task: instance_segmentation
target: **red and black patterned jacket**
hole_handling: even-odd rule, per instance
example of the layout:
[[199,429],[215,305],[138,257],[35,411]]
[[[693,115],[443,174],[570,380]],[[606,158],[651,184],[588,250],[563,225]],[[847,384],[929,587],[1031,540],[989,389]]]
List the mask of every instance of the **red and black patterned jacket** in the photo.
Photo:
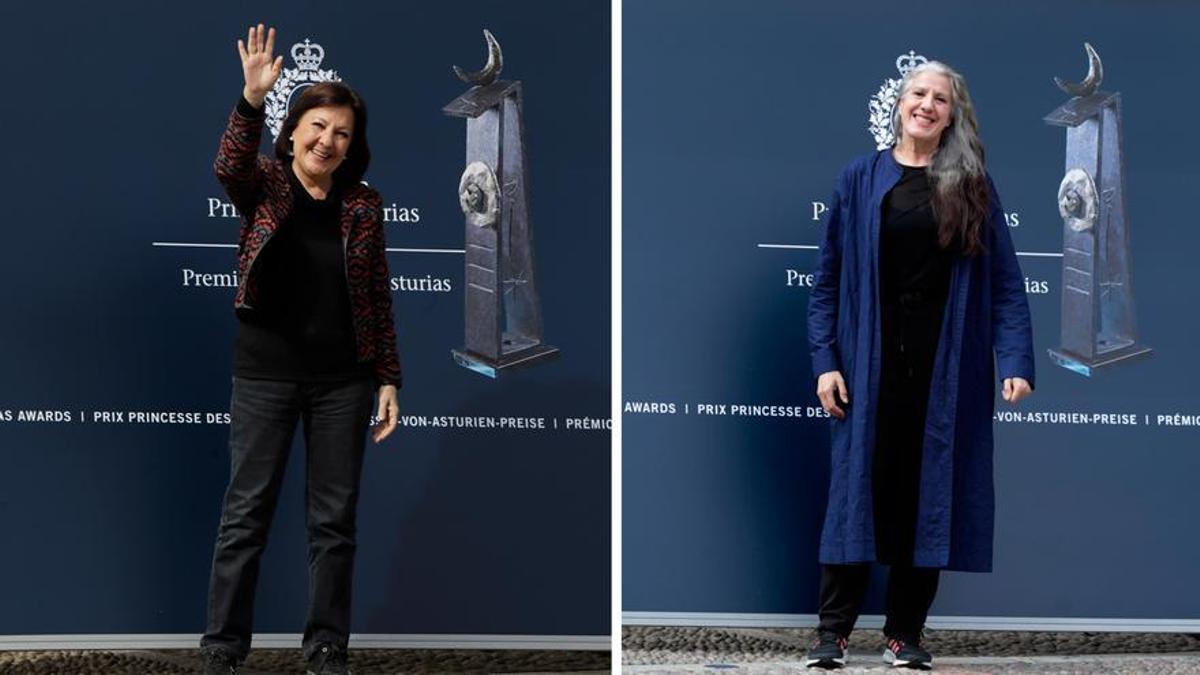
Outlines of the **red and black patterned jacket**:
[[[378,383],[400,386],[402,377],[396,346],[389,273],[387,268],[381,198],[375,190],[361,183],[343,189],[340,220],[350,305],[358,361],[373,362]],[[279,160],[257,154],[265,118],[248,116],[235,109],[222,136],[214,166],[216,176],[242,217],[238,249],[239,285],[233,302],[238,314],[254,310],[256,298],[255,258],[288,216],[294,202],[290,185]]]

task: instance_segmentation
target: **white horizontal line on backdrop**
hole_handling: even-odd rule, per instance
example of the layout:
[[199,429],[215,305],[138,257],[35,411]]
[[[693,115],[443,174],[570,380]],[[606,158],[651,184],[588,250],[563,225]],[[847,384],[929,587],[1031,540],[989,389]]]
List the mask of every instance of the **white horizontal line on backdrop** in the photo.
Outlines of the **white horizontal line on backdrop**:
[[[819,246],[815,245],[784,244],[764,243],[758,243],[757,248],[776,249],[818,250]],[[1059,258],[1063,257],[1063,253],[1051,252],[1033,252],[1017,251],[1015,255],[1029,257],[1038,257]]]
[[236,248],[236,244],[204,243],[167,242],[152,242],[152,246],[159,247],[196,248]]
[[[236,248],[236,244],[206,243],[182,242],[152,242],[152,246],[159,247],[190,248]],[[466,253],[464,249],[408,248],[386,248],[386,252],[407,253],[462,254]]]

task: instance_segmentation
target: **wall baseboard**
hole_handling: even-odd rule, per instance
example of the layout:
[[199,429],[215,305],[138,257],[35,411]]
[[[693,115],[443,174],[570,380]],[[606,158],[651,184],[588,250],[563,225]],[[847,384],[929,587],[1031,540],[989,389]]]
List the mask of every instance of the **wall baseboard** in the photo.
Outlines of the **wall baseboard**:
[[[423,649],[611,651],[611,638],[606,635],[563,636],[553,635],[478,635],[456,634],[351,634],[349,646],[353,649]],[[119,650],[142,649],[179,649],[198,648],[200,634],[69,634],[65,635],[0,635],[0,650],[9,651],[32,650]],[[298,634],[281,634],[254,634],[253,645],[258,648],[299,648],[302,636]]]
[[[1103,632],[1167,632],[1200,633],[1200,619],[1087,618],[932,616],[927,621],[928,628],[948,630]],[[744,613],[670,612],[623,612],[622,623],[629,626],[688,626],[774,628],[811,628],[817,625],[817,616],[812,614],[766,614]],[[856,625],[866,628],[881,628],[885,618],[880,615],[863,615]]]

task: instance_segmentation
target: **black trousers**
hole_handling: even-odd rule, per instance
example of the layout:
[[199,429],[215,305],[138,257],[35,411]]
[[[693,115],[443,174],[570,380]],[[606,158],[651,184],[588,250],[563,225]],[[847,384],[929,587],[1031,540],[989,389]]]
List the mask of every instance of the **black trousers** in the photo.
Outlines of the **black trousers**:
[[914,552],[922,467],[924,439],[932,373],[941,329],[944,301],[913,293],[883,304],[880,385],[876,416],[876,434],[872,471],[872,492],[876,560],[886,564],[911,565]]
[[[881,376],[872,471],[872,491],[876,560],[891,566],[888,581],[884,634],[908,642],[917,642],[938,587],[939,569],[912,567],[917,522],[925,425],[933,366],[941,327],[945,298],[909,292],[882,304]],[[820,628],[848,636],[857,620],[869,577],[869,565],[823,565],[820,596]]]
[[[936,594],[940,575],[940,569],[894,565],[890,567],[886,595],[886,619],[883,631],[886,636],[910,643],[918,643],[931,605]],[[848,637],[852,631],[859,615],[868,584],[871,566],[867,564],[822,565],[819,628]]]
[[331,383],[313,383],[235,378],[233,383],[230,438],[231,472],[214,551],[208,600],[206,631],[200,647],[225,649],[238,659],[244,659],[250,648],[253,625],[254,597],[261,555],[265,547],[297,422],[302,420],[306,451],[306,519],[309,547],[309,602],[303,642],[306,657],[322,642],[345,649],[349,634],[353,563],[356,549],[356,511],[366,438],[375,387],[370,379]]

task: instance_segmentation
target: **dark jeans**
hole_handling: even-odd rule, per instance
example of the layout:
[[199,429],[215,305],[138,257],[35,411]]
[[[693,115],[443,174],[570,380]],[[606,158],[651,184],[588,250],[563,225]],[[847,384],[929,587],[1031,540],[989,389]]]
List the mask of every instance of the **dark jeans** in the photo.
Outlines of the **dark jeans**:
[[[940,570],[936,568],[919,568],[892,565],[890,569],[886,598],[886,621],[883,631],[885,635],[909,643],[919,643],[920,635],[938,587]],[[870,564],[851,564],[847,565],[823,565],[820,594],[820,629],[834,632],[848,638],[855,625],[868,584]]]
[[302,421],[306,450],[306,518],[309,546],[309,604],[303,642],[306,657],[322,641],[345,649],[349,634],[353,563],[356,547],[356,510],[367,430],[372,410],[374,387],[371,380],[319,383],[233,378],[230,437],[231,473],[214,550],[207,610],[207,628],[200,647],[225,649],[238,659],[244,659],[250,649],[255,591],[261,555],[265,547],[297,421]]

